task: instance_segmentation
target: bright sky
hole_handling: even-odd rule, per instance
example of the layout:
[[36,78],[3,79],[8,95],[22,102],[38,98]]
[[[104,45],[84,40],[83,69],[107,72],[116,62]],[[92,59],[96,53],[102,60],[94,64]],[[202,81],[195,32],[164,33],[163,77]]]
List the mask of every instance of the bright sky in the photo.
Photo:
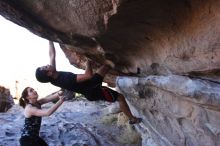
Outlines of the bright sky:
[[[10,89],[13,96],[15,95],[15,80],[19,81],[18,87],[19,93],[22,92],[23,88],[27,86],[30,86],[36,89],[40,96],[43,96],[57,90],[60,88],[56,88],[50,84],[40,83],[35,79],[35,69],[40,66],[44,65],[49,64],[48,44],[48,40],[42,38],[32,33],[28,30],[13,23],[5,19],[4,17],[0,16],[0,39],[1,43],[0,52],[0,65],[1,69],[0,74],[0,85],[4,86]],[[84,70],[80,70],[71,65],[65,55],[62,51],[57,43],[55,43],[56,51],[57,55],[56,56],[56,60],[57,70],[70,71],[76,73],[80,73]]]

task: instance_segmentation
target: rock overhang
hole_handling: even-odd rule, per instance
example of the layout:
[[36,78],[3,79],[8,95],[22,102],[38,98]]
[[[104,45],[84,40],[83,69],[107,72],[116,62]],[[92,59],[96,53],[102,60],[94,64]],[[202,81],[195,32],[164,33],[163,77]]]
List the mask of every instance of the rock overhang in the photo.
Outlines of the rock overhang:
[[137,76],[174,74],[185,75],[197,72],[210,72],[219,68],[220,64],[220,53],[219,49],[220,31],[220,11],[218,8],[220,2],[215,0],[203,1],[183,0],[179,1],[171,0],[167,1],[159,0],[101,0],[79,0],[73,1],[69,0],[61,1],[60,0],[48,1],[44,0],[34,1],[23,0],[11,1],[0,1],[0,14],[11,21],[26,28],[37,35],[60,43],[61,47],[72,64],[80,68],[84,68],[85,57],[88,57],[96,62],[95,68],[99,66],[107,59],[112,60],[116,65],[115,70],[110,72],[111,75],[133,75]]

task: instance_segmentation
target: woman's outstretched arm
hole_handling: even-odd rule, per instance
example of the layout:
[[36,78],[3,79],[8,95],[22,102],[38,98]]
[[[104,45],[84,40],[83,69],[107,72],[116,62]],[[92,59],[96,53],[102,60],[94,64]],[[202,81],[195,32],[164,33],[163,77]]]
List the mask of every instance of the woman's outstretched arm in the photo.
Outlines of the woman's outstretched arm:
[[39,109],[35,107],[29,106],[25,109],[25,115],[28,117],[34,116],[38,116],[42,117],[45,116],[49,116],[55,112],[62,104],[64,101],[64,99],[62,98],[60,98],[59,101],[58,101],[52,106],[48,109]]
[[41,105],[49,102],[52,102],[59,99],[59,97],[63,95],[63,90],[60,90],[47,96],[38,100],[38,101]]

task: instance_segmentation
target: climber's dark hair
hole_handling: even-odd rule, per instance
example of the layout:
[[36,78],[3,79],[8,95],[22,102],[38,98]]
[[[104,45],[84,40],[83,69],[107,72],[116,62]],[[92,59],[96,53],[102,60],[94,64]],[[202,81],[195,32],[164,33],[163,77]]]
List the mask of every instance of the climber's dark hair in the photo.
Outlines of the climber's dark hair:
[[23,91],[21,95],[21,98],[19,100],[19,105],[23,107],[24,109],[26,105],[27,104],[29,103],[29,100],[27,99],[28,93],[28,89],[31,87],[26,87]]
[[50,81],[51,79],[51,78],[47,76],[47,72],[44,70],[42,70],[39,66],[36,70],[35,74],[36,78],[39,82],[46,83]]

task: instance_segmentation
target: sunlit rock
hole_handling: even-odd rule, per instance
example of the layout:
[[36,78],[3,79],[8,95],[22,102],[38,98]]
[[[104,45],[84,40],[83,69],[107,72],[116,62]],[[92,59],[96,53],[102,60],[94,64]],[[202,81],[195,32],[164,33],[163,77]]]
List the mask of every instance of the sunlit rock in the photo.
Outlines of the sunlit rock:
[[219,138],[220,112],[220,84],[215,83],[199,79],[191,79],[187,77],[172,75],[166,76],[150,76],[141,78],[135,77],[119,77],[117,80],[117,85],[122,93],[126,96],[130,103],[135,109],[136,113],[143,117],[144,121],[137,127],[142,134],[143,141],[142,144],[154,143],[157,145],[167,146],[168,145],[205,145],[213,146],[220,144]]

